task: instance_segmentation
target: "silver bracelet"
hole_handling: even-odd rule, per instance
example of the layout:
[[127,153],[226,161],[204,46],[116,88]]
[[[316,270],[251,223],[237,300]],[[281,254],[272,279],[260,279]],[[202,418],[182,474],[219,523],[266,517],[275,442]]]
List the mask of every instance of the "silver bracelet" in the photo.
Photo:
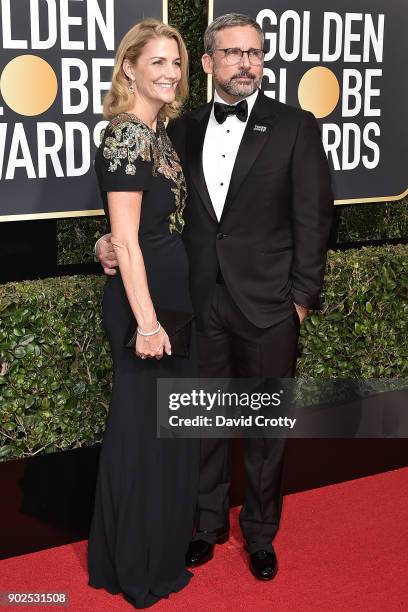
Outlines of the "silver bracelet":
[[144,337],[147,337],[152,336],[159,332],[161,328],[160,322],[158,322],[158,325],[156,330],[149,332],[142,332],[138,326],[137,329],[137,333],[140,335]]

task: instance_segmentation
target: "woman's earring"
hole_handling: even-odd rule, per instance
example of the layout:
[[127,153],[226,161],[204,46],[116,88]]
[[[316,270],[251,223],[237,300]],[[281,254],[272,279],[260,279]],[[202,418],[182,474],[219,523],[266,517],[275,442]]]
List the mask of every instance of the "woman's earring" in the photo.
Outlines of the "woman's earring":
[[132,80],[128,87],[129,91],[129,92],[134,93],[134,87],[133,82]]

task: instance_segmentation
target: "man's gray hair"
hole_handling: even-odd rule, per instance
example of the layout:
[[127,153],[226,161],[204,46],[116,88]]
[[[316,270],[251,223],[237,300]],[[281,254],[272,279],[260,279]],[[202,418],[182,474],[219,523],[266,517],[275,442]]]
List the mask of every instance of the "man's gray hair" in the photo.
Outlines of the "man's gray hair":
[[208,26],[204,34],[204,47],[205,53],[211,55],[214,53],[216,46],[216,33],[226,28],[240,26],[252,26],[259,34],[261,38],[262,49],[264,44],[264,35],[261,27],[255,20],[247,15],[236,13],[230,13],[218,17]]

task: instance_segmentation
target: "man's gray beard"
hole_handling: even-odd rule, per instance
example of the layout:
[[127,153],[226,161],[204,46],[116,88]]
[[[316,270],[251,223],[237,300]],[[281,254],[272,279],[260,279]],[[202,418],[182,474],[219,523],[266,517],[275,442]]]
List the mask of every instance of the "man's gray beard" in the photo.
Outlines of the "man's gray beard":
[[231,96],[242,99],[247,97],[254,93],[259,86],[259,82],[255,79],[248,85],[239,84],[236,80],[228,81],[219,81],[215,79],[216,83],[222,91]]

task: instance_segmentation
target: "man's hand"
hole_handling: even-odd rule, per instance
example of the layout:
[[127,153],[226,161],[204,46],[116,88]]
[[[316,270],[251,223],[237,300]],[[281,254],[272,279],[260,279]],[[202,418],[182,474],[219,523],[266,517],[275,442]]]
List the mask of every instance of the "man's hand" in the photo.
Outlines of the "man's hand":
[[294,303],[294,305],[295,307],[300,320],[300,323],[304,323],[303,322],[306,317],[308,313],[308,309],[305,307]]
[[117,267],[118,263],[114,249],[111,242],[111,232],[102,236],[98,241],[95,248],[95,252],[96,256],[100,261],[106,275],[114,276],[116,273],[115,267]]

